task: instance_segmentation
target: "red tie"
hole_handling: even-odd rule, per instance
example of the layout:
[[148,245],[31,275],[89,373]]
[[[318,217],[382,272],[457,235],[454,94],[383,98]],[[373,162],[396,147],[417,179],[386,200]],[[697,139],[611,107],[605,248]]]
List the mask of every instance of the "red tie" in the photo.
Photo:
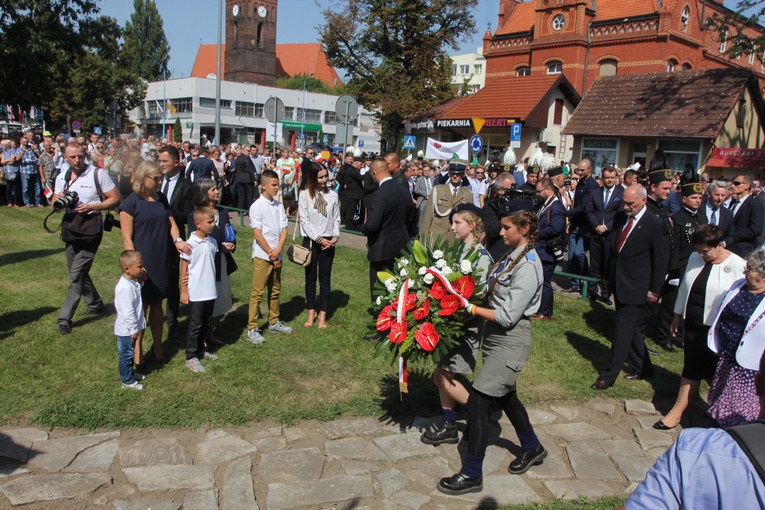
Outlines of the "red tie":
[[620,252],[624,245],[626,241],[628,235],[633,227],[634,221],[634,217],[630,217],[629,221],[624,228],[618,240],[617,251]]

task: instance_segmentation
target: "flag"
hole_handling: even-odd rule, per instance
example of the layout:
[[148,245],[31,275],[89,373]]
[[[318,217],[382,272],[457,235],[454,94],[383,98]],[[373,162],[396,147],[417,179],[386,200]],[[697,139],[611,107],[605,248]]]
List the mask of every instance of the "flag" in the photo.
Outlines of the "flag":
[[29,119],[32,121],[36,121],[36,114],[35,107],[33,106],[30,107]]
[[168,110],[171,115],[175,115],[177,111],[177,109],[170,101],[166,101],[167,106]]
[[18,104],[17,107],[19,115],[19,122],[22,123],[24,122],[24,112]]
[[160,102],[159,101],[155,101],[157,108],[160,113],[164,115],[164,110]]
[[11,105],[6,105],[6,110],[8,121],[9,122],[14,122],[15,120],[13,109]]
[[441,142],[428,137],[427,141],[426,156],[429,159],[449,160],[456,157],[467,161],[469,156],[468,139],[456,142]]

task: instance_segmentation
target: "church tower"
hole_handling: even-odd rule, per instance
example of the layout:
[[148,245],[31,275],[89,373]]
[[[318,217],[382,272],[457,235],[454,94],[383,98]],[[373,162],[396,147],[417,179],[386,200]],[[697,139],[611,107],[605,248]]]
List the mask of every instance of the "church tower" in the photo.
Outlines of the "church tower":
[[276,75],[276,42],[277,0],[226,0],[226,39],[224,79],[228,81],[273,86]]

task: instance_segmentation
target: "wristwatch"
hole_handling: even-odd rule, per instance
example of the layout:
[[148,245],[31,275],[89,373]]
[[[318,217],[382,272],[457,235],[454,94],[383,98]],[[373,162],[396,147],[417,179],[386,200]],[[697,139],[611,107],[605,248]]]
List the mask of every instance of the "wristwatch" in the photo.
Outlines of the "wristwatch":
[[179,238],[175,239],[174,243],[184,242],[183,241],[183,240],[180,236]]

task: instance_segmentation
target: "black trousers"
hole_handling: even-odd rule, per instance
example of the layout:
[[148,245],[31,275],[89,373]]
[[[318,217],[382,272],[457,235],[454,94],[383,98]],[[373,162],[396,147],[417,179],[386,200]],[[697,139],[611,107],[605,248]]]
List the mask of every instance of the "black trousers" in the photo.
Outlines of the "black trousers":
[[542,260],[543,276],[543,282],[541,300],[538,313],[545,316],[553,316],[553,307],[554,295],[552,285],[552,281],[556,264],[555,262],[550,262]]
[[519,437],[532,428],[526,409],[518,398],[515,390],[501,397],[493,397],[485,394],[473,388],[470,392],[468,400],[468,451],[472,456],[483,457],[489,444],[489,439],[492,429],[490,423],[491,405],[492,401],[497,401],[509,419]]
[[[311,264],[305,268],[305,291],[307,310],[317,310],[325,313],[328,309],[331,279],[331,273],[335,252],[335,246],[322,251],[321,245],[307,237],[304,236],[302,245],[306,248],[310,248],[312,252]],[[316,285],[317,275],[319,282],[319,308],[316,307]],[[327,237],[324,239],[331,239],[331,237]]]
[[[659,308],[658,321],[658,328],[657,341],[661,344],[666,344],[671,342],[673,338],[671,332],[671,325],[674,315],[674,308],[679,290],[679,286],[674,286],[665,284]],[[681,325],[679,329],[677,339],[682,340],[684,336]]]
[[179,267],[179,259],[177,256],[172,258],[172,261],[169,267],[168,276],[171,283],[169,287],[167,295],[166,316],[166,322],[169,328],[177,326],[179,315],[180,294]]
[[[593,233],[590,245],[590,268],[591,276],[602,279],[606,279],[611,258],[612,252],[610,233],[601,236],[597,236]],[[610,293],[608,289],[608,285],[601,285],[601,295],[607,297]],[[594,284],[590,289],[590,293],[594,295],[597,291]]]
[[345,198],[346,205],[345,216],[343,217],[345,228],[353,230],[358,230],[358,225],[360,220],[355,220],[354,216],[359,213],[359,207],[360,199]]
[[628,305],[620,303],[617,296],[616,302],[615,335],[611,348],[611,359],[608,367],[601,371],[599,379],[611,384],[615,382],[627,359],[638,373],[644,377],[649,377],[653,375],[653,367],[645,346],[643,334],[639,326],[645,312],[644,305]]
[[374,290],[375,284],[378,280],[377,271],[391,270],[394,264],[394,260],[385,260],[383,261],[370,261],[370,292],[371,300],[374,305],[376,298],[374,294]]
[[207,336],[208,331],[214,307],[215,300],[209,300],[207,301],[189,302],[188,306],[189,316],[189,324],[186,343],[186,360],[196,357],[201,360],[204,356],[204,342]]
[[252,204],[254,200],[254,184],[250,182],[251,183],[237,183],[237,188],[238,208],[240,209],[249,210],[249,208]]

